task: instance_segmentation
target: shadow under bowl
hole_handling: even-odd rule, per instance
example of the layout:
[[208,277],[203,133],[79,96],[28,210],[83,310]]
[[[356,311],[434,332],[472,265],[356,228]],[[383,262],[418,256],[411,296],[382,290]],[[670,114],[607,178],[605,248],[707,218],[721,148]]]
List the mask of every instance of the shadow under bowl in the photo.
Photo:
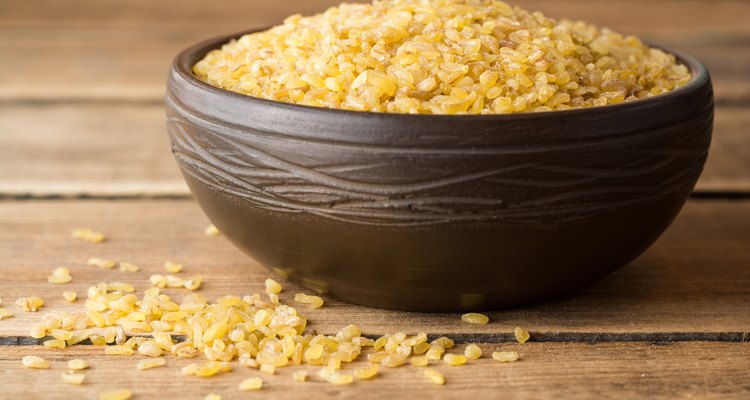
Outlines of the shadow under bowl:
[[713,125],[713,93],[708,71],[692,57],[672,51],[691,71],[694,79],[683,88],[648,99],[606,107],[528,114],[464,116],[416,115],[357,112],[308,107],[255,98],[212,87],[193,76],[191,66],[209,51],[244,33],[214,39],[189,48],[177,56],[170,71],[166,99],[169,135],[173,152],[193,195],[209,218],[231,242],[271,270],[310,289],[361,305],[416,311],[459,311],[514,307],[574,292],[627,264],[644,252],[669,226],[689,196],[706,162]]

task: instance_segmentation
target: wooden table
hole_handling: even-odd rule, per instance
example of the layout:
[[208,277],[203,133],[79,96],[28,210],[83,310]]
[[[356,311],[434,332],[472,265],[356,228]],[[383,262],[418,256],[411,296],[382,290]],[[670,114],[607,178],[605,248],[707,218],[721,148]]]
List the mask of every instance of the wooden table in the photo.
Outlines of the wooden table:
[[[714,143],[708,165],[692,199],[667,233],[636,262],[575,296],[532,307],[492,312],[489,326],[464,325],[455,314],[420,314],[367,309],[329,299],[326,308],[307,312],[317,332],[332,333],[347,323],[357,323],[368,336],[402,330],[450,336],[462,344],[479,342],[486,353],[498,349],[517,350],[523,360],[505,366],[486,358],[462,367],[438,366],[449,382],[444,388],[430,385],[411,367],[385,371],[378,381],[339,387],[316,381],[301,384],[291,381],[292,368],[266,379],[265,391],[247,396],[236,390],[238,381],[256,373],[243,368],[214,379],[183,378],[178,369],[187,362],[170,358],[168,369],[141,372],[134,369],[137,357],[104,357],[100,347],[81,345],[63,351],[46,349],[29,336],[29,327],[47,311],[82,308],[62,300],[60,287],[46,284],[46,277],[55,266],[70,266],[75,280],[65,288],[83,292],[98,281],[127,280],[143,290],[165,260],[176,260],[207,279],[201,292],[211,300],[221,295],[258,292],[269,273],[220,238],[203,236],[207,221],[191,198],[168,151],[162,104],[164,80],[171,57],[181,48],[206,37],[276,22],[292,12],[310,13],[334,4],[336,0],[259,1],[188,1],[8,0],[0,1],[0,272],[0,299],[17,315],[0,322],[0,398],[93,398],[104,389],[131,388],[138,398],[201,398],[210,391],[220,392],[225,399],[252,397],[305,399],[319,395],[346,398],[447,398],[451,397],[535,399],[544,398],[750,398],[750,136],[750,22],[750,2],[725,0],[589,1],[526,0],[523,6],[557,16],[577,17],[687,51],[705,61],[713,75],[718,100]],[[87,357],[93,366],[83,387],[64,386],[60,378],[65,359]],[[91,255],[131,261],[143,267],[137,275],[85,267],[85,260]],[[108,234],[108,242],[97,246],[71,240],[70,230],[82,226],[94,227]],[[23,313],[12,304],[17,296],[38,295],[47,301],[41,313]],[[21,368],[21,356],[39,353],[53,362],[53,369],[40,371]],[[532,332],[532,341],[523,345],[514,343],[511,331],[517,325]],[[287,285],[286,300],[299,288]]]

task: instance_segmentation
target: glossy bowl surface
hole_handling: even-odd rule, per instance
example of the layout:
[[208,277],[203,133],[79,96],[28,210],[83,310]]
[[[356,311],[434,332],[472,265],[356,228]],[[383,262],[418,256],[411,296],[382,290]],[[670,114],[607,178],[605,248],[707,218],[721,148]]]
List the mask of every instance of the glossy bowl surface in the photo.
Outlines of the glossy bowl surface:
[[661,96],[625,104],[578,110],[506,115],[448,116],[371,113],[316,108],[263,100],[215,88],[196,79],[191,72],[192,64],[239,33],[197,44],[177,56],[170,71],[166,99],[169,135],[173,152],[191,191],[209,218],[231,242],[270,269],[309,288],[352,302],[375,307],[421,311],[457,311],[502,308],[532,303],[573,292],[626,265],[648,248],[671,223],[692,191],[707,158],[713,123],[713,94],[708,71],[691,56],[675,53],[695,76],[687,86]]

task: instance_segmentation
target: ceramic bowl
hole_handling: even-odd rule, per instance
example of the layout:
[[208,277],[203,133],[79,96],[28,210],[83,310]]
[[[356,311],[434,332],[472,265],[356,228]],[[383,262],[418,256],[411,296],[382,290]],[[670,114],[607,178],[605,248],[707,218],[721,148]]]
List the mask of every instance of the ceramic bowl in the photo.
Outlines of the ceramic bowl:
[[671,223],[691,193],[706,161],[713,126],[713,93],[707,69],[690,56],[673,52],[692,72],[694,78],[686,87],[645,100],[590,109],[506,115],[454,116],[392,114],[323,109],[264,100],[226,91],[203,83],[191,74],[191,66],[208,52],[244,32],[211,40],[187,49],[176,57],[169,74],[166,102],[171,149],[194,196],[211,221],[234,244],[269,269],[312,290],[355,303],[382,308],[422,311],[457,311],[505,308],[532,303],[571,293],[628,264],[648,248]]

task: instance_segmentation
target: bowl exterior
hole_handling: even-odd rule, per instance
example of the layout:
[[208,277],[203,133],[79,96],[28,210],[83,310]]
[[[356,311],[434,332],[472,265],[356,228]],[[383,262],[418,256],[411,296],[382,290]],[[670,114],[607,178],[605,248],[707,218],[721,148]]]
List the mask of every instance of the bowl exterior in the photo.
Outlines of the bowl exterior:
[[478,117],[416,116],[349,112],[302,107],[249,98],[208,87],[185,74],[201,52],[179,56],[170,74],[166,99],[169,135],[174,155],[191,190],[206,214],[231,242],[269,268],[309,288],[356,303],[378,307],[423,311],[456,311],[517,306],[573,292],[629,263],[651,245],[674,219],[691,192],[703,168],[710,144],[713,118],[713,98],[709,76],[702,70],[688,89],[637,104],[567,112]]

